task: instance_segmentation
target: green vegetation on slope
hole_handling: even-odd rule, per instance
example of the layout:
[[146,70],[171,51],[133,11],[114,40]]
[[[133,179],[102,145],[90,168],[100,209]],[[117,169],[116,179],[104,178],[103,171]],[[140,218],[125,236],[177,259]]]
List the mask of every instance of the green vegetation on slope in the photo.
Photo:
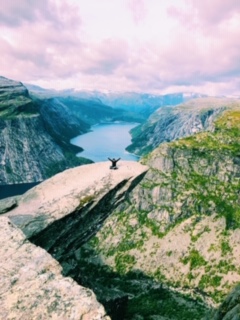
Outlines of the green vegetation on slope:
[[37,108],[37,104],[30,99],[29,97],[22,95],[16,95],[16,96],[9,99],[4,100],[4,96],[3,98],[1,94],[0,97],[0,118],[5,119],[12,119],[19,116],[24,117],[30,117],[34,115],[38,114]]
[[235,100],[219,98],[201,98],[199,99],[193,99],[175,107],[161,107],[150,116],[147,121],[131,132],[132,134],[132,144],[126,148],[128,151],[142,156],[147,154],[152,151],[162,143],[171,141],[192,135],[197,132],[202,132],[211,129],[215,118],[226,109],[230,107],[233,108],[236,104]]
[[182,139],[172,143],[171,146],[178,148],[185,148],[192,149],[199,152],[199,156],[203,152],[208,152],[212,151],[229,153],[229,156],[236,156],[240,157],[240,152],[239,148],[240,144],[240,110],[228,110],[217,120],[215,122],[215,129],[213,133],[207,132],[197,134],[184,139]]
[[[185,320],[192,319],[197,320],[202,318],[208,309],[202,304],[191,298],[165,288],[157,281],[138,270],[134,270],[130,271],[134,257],[127,254],[121,254],[117,255],[117,270],[115,271],[109,266],[105,264],[101,261],[101,256],[94,250],[96,238],[93,238],[89,243],[81,248],[78,252],[78,269],[81,276],[80,282],[83,286],[90,287],[96,294],[99,301],[104,304],[108,313],[113,320],[118,319],[132,320],[137,319],[151,320],[160,315],[165,319],[176,320],[180,319]],[[118,298],[129,297],[123,301],[120,310],[115,310]]]
[[[209,207],[215,206],[216,214],[226,217],[227,228],[240,228],[240,210],[239,206],[240,174],[239,170],[240,160],[240,110],[228,110],[215,123],[215,129],[213,133],[208,132],[200,133],[190,137],[170,143],[170,147],[176,149],[181,149],[183,153],[192,153],[188,163],[190,168],[185,179],[183,177],[184,169],[179,166],[175,167],[173,172],[176,178],[176,184],[181,183],[181,190],[192,190],[194,198],[191,208],[193,213],[200,212],[207,213]],[[196,158],[199,164],[196,167]]]

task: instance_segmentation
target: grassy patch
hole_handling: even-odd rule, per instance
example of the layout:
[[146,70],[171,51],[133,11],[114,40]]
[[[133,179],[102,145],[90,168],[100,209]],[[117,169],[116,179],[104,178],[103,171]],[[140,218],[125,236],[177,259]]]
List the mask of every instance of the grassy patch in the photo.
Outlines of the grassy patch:
[[131,270],[134,265],[136,261],[135,257],[129,254],[125,254],[119,253],[115,256],[115,263],[116,271],[120,274],[125,274]]
[[232,252],[232,248],[230,246],[228,241],[226,240],[222,240],[221,243],[221,248],[222,256],[224,256]]
[[206,274],[202,276],[200,281],[199,284],[199,288],[203,290],[206,288],[209,288],[210,286],[214,288],[216,288],[220,286],[222,278],[222,276],[216,275],[215,275]]
[[192,249],[187,257],[186,257],[182,259],[181,258],[181,262],[186,265],[188,263],[190,263],[190,270],[195,269],[202,266],[206,265],[206,261],[205,260],[200,254],[197,250],[193,249]]

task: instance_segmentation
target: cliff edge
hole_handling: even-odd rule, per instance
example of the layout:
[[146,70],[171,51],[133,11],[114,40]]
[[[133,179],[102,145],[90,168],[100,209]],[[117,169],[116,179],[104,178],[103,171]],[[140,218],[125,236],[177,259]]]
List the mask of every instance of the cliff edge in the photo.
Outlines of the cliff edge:
[[[14,205],[10,205],[10,199],[0,201],[1,212],[8,211],[0,216],[2,246],[0,250],[2,261],[0,270],[1,274],[0,314],[1,319],[28,319],[33,318],[46,319],[50,318],[63,319],[105,320],[109,319],[104,309],[97,301],[92,291],[80,286],[70,278],[61,276],[62,268],[53,257],[60,261],[64,260],[66,270],[67,259],[75,254],[76,250],[101,227],[104,220],[111,212],[113,208],[123,201],[126,195],[144,175],[149,168],[136,162],[121,161],[118,170],[110,170],[107,162],[92,164],[69,169],[45,181],[27,192],[22,196],[15,198]],[[35,245],[40,245],[43,249]]]

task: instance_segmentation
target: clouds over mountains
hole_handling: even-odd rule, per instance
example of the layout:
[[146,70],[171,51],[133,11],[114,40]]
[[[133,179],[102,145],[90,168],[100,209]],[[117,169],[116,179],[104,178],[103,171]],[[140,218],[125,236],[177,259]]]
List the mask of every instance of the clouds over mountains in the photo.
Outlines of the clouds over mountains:
[[186,90],[202,91],[211,94],[237,94],[239,89],[240,63],[240,5],[234,0],[225,1],[217,0],[210,1],[178,0],[163,1],[157,0],[100,0],[62,0],[44,0],[40,1],[30,0],[13,0],[2,2],[0,14],[0,27],[2,31],[0,37],[1,56],[0,67],[2,75],[19,80],[52,87],[76,87],[86,89],[139,90],[153,92],[164,92]]

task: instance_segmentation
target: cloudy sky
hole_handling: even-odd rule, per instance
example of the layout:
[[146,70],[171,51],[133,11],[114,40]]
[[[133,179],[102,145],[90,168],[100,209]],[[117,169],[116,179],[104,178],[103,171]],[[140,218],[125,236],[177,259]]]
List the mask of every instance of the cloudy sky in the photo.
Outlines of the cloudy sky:
[[0,75],[23,82],[36,84],[48,88],[74,88],[90,90],[142,91],[156,93],[166,93],[184,91],[192,91],[216,95],[240,95],[240,1],[232,0],[94,0],[2,0],[0,10],[0,48],[1,52],[0,67]]

